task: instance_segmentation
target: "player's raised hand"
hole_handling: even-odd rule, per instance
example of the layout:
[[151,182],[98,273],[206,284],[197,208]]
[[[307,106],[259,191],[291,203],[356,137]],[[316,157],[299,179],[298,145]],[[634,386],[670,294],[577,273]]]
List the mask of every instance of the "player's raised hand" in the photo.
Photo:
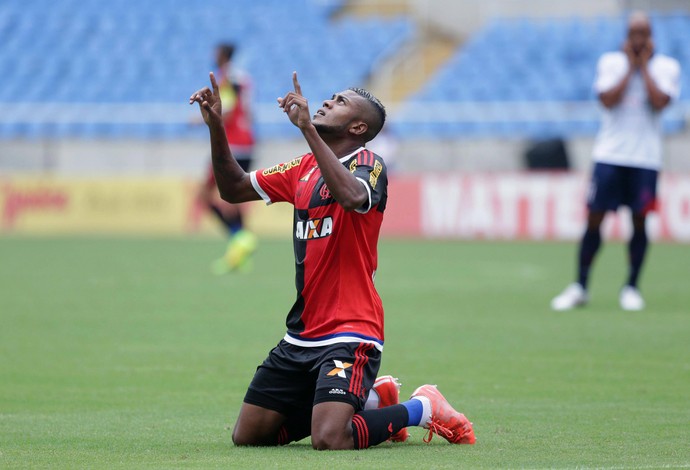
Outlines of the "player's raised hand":
[[196,102],[199,104],[200,111],[204,121],[208,125],[222,123],[222,109],[219,88],[214,75],[212,71],[209,75],[212,89],[205,87],[192,94],[188,101],[190,105]]
[[301,129],[304,129],[311,125],[311,116],[309,111],[308,102],[302,94],[301,87],[298,81],[296,72],[293,72],[293,85],[294,91],[289,92],[283,97],[277,99],[279,107],[286,113],[293,124]]
[[640,52],[639,56],[640,66],[642,67],[646,67],[649,61],[654,53],[654,42],[650,37],[643,48]]
[[631,68],[638,68],[638,58],[633,49],[630,40],[626,40],[623,45],[622,49],[626,56],[628,60],[629,64]]

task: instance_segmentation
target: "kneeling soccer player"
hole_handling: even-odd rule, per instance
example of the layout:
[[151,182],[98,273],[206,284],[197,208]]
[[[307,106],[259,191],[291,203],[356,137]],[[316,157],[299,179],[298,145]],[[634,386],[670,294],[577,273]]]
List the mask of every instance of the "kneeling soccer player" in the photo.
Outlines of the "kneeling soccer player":
[[282,445],[310,436],[315,449],[363,449],[388,440],[401,441],[407,438],[406,426],[421,426],[429,430],[428,442],[434,433],[453,443],[475,443],[472,425],[461,413],[454,410],[434,385],[422,385],[403,403],[398,403],[398,382],[388,375],[376,381],[383,347],[383,307],[374,285],[377,262],[377,242],[387,200],[387,175],[384,160],[364,147],[381,129],[385,120],[385,109],[379,100],[363,89],[352,88],[333,94],[312,117],[295,73],[293,77],[294,90],[278,100],[278,105],[301,131],[310,148],[310,153],[267,169],[246,173],[231,155],[222,123],[222,110],[215,76],[210,75],[212,87],[199,90],[190,97],[190,104],[197,102],[210,132],[213,167],[221,197],[232,203],[263,199],[267,203],[288,202],[294,205],[294,244],[297,298],[287,317],[287,333],[258,368],[246,394],[233,434],[235,445]]

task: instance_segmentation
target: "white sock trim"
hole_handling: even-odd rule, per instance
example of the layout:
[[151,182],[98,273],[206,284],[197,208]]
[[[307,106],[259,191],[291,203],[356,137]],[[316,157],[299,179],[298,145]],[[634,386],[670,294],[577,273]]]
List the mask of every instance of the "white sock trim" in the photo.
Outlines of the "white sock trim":
[[428,397],[424,396],[415,396],[410,399],[415,399],[420,401],[423,406],[423,410],[421,422],[416,425],[426,428],[431,418],[431,414],[432,410],[431,403]]
[[364,405],[364,409],[366,410],[377,409],[379,406],[379,396],[377,392],[372,388],[369,392],[367,399]]

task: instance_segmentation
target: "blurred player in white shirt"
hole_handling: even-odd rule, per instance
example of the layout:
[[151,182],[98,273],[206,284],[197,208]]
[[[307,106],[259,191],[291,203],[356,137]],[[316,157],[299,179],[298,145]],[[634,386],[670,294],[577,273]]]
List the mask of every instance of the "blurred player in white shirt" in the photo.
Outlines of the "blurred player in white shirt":
[[620,205],[628,205],[632,214],[633,233],[628,245],[629,261],[628,278],[618,297],[623,310],[641,310],[646,306],[637,286],[639,276],[648,246],[648,239],[645,226],[647,214],[656,208],[656,183],[662,160],[662,139],[661,112],[680,92],[680,64],[674,59],[655,52],[649,18],[643,12],[633,12],[629,18],[627,38],[621,51],[606,53],[599,60],[594,88],[604,108],[601,127],[593,149],[594,168],[588,199],[588,216],[587,227],[579,247],[577,281],[571,284],[558,296],[551,301],[553,310],[568,310],[588,302],[587,284],[591,266],[601,243],[601,225],[607,212],[617,210]]

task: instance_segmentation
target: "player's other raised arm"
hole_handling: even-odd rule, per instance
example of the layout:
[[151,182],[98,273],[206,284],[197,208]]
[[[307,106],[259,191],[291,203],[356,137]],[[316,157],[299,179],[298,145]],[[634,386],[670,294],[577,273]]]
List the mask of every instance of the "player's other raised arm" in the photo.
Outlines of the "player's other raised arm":
[[259,195],[252,186],[249,174],[244,171],[234,158],[229,147],[223,124],[222,109],[218,84],[212,71],[210,75],[211,89],[205,87],[192,94],[189,100],[189,104],[198,103],[202,117],[209,129],[213,169],[220,195],[225,200],[231,203],[237,203],[260,199]]

